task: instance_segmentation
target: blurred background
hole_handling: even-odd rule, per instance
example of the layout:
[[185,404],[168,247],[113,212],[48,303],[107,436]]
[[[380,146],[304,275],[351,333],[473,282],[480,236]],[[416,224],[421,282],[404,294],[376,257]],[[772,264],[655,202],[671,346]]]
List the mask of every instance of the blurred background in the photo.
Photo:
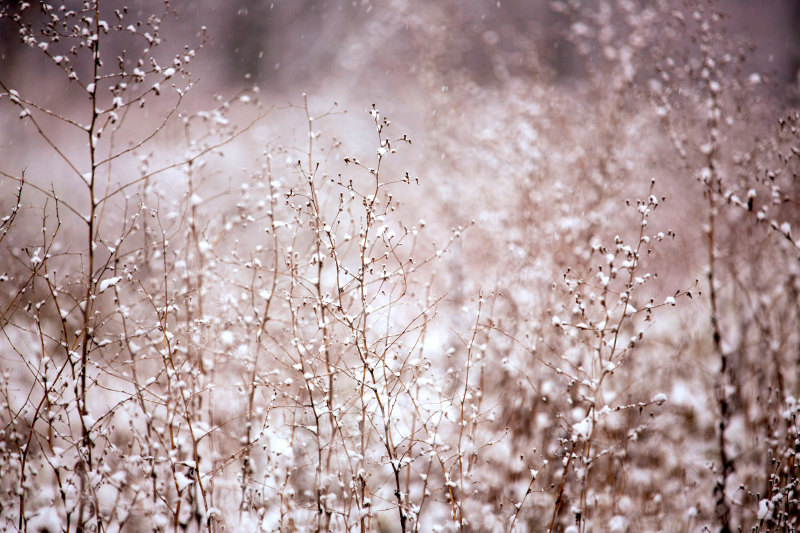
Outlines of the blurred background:
[[[444,0],[431,3],[423,0],[353,1],[275,0],[233,0],[226,3],[204,0],[193,2],[172,2],[164,19],[165,42],[180,46],[195,39],[201,27],[208,28],[209,45],[200,58],[203,70],[195,73],[207,89],[237,88],[244,83],[256,83],[264,90],[279,97],[291,97],[302,91],[344,101],[347,96],[390,103],[400,98],[417,99],[420,104],[437,97],[442,87],[474,84],[480,88],[506,82],[511,77],[535,79],[547,73],[558,86],[578,83],[586,74],[582,59],[568,39],[566,30],[577,22],[577,10],[606,17],[613,26],[625,32],[624,14],[602,1],[583,2],[532,0]],[[771,0],[755,3],[744,0],[726,0],[714,4],[728,15],[725,25],[729,37],[752,44],[751,66],[770,74],[780,90],[796,84],[800,58],[800,6],[795,2]],[[39,58],[18,45],[17,32],[6,22],[0,37],[0,53],[5,77],[36,73]],[[157,0],[123,2],[133,16],[162,12],[162,4]],[[28,9],[25,16],[30,19],[43,16],[35,9]]]

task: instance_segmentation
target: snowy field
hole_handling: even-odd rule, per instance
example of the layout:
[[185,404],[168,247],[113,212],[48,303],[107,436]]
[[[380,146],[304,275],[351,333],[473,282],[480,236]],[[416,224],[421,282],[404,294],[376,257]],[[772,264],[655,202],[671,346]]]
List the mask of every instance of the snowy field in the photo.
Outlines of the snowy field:
[[7,2],[0,6],[0,471],[0,530],[29,532],[250,531],[500,532],[796,531],[800,522],[800,121],[797,73],[799,8],[771,0],[757,12],[736,3],[522,1],[195,2],[91,0],[59,3]]

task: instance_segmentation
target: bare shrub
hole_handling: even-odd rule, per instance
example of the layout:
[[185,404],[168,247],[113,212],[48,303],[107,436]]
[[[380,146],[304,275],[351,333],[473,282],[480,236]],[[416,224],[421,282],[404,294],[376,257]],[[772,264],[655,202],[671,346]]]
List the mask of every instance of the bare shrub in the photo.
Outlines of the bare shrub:
[[[407,22],[420,50],[422,86],[437,90],[423,148],[372,105],[354,117],[305,94],[285,107],[269,107],[255,84],[201,106],[189,66],[208,40],[202,29],[193,45],[164,43],[163,23],[175,14],[166,2],[158,15],[141,17],[110,3],[91,0],[78,7],[22,4],[4,7],[0,17],[65,88],[65,102],[0,77],[0,112],[19,118],[25,149],[1,168],[0,347],[0,520],[4,529],[22,531],[256,530],[271,531],[495,531],[796,530],[800,321],[797,225],[798,113],[779,108],[762,75],[750,71],[745,47],[724,35],[724,16],[711,5],[687,8],[619,2],[593,10],[574,2],[553,2],[575,62],[569,89],[535,56],[523,62],[537,71],[528,77],[499,53],[486,58],[497,83],[483,85],[457,69],[447,39],[418,15]],[[459,41],[460,50],[491,50],[500,37],[486,34],[479,45]],[[443,21],[447,8],[429,5],[424,16]],[[379,16],[388,25],[404,20],[401,8]],[[533,55],[539,47],[520,36],[520,46]]]

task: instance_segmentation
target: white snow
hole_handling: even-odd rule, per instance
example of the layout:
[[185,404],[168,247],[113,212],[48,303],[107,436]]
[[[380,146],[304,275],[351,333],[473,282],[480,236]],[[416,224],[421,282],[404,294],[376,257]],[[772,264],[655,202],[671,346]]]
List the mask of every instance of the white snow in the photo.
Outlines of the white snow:
[[772,503],[767,499],[763,499],[759,501],[759,507],[757,517],[760,520],[764,520],[770,517],[771,513],[771,507],[770,503]]
[[97,293],[99,294],[103,292],[109,288],[117,285],[123,278],[119,276],[115,276],[117,277],[108,278],[100,282]]
[[220,339],[224,345],[229,346],[233,345],[234,341],[234,337],[231,331],[223,331],[220,335]]
[[576,435],[584,439],[588,439],[591,433],[593,426],[593,422],[590,414],[580,421],[574,424],[572,427]]

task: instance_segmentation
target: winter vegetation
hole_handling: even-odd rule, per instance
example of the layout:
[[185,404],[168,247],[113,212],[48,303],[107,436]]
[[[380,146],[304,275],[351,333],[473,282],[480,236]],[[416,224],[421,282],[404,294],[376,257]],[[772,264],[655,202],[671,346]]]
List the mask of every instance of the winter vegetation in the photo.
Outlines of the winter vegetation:
[[[443,1],[362,2],[329,10],[337,28],[354,19],[352,31],[328,34],[308,85],[276,88],[271,75],[290,85],[305,63],[219,82],[220,67],[202,56],[220,54],[226,41],[167,1],[84,0],[58,3],[4,2],[0,10],[4,63],[0,76],[0,451],[0,530],[21,532],[212,531],[506,532],[797,531],[800,520],[800,114],[797,87],[756,60],[758,51],[731,31],[725,2],[561,1],[523,4]],[[263,57],[243,27],[235,53],[245,63]],[[498,23],[486,30],[479,14],[491,10]],[[347,72],[335,78],[320,66],[326,62]],[[268,4],[245,16],[270,17]]]

